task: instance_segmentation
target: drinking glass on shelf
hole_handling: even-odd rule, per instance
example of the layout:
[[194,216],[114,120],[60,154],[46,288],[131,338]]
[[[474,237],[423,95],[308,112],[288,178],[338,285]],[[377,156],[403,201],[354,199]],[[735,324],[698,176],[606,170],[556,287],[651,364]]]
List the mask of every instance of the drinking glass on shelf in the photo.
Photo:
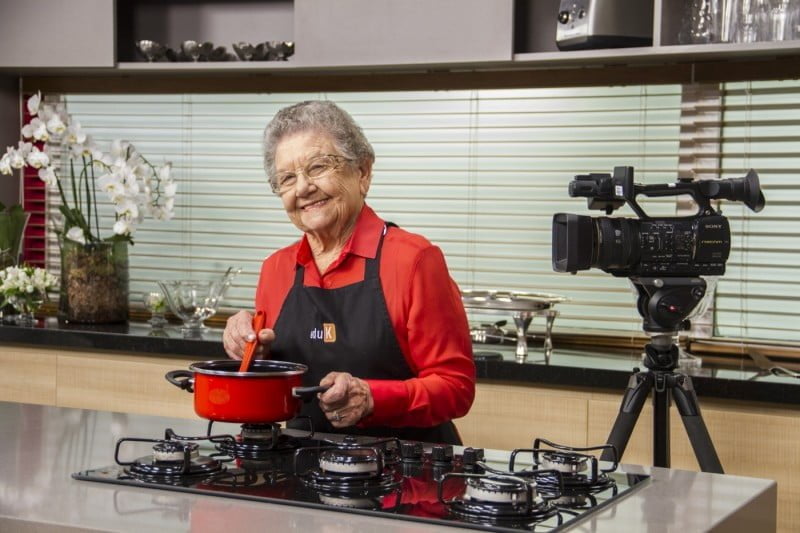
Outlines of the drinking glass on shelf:
[[683,17],[682,26],[679,35],[679,42],[682,44],[700,44],[718,41],[718,26],[719,0],[693,0],[686,5],[686,10]]
[[151,318],[147,321],[153,329],[160,329],[167,325],[168,322],[164,315],[167,308],[166,298],[162,292],[154,290],[155,291],[145,292],[143,296],[143,302],[145,307],[151,314]]
[[778,0],[773,3],[769,12],[769,26],[770,36],[772,41],[780,41],[787,40],[787,30],[790,30],[788,18],[790,11],[791,0]]

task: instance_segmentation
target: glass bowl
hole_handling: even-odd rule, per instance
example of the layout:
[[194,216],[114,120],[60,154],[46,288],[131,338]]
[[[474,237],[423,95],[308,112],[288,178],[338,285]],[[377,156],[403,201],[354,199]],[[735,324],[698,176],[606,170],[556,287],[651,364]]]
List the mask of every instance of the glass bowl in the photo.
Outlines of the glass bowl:
[[193,332],[205,330],[204,321],[215,314],[222,298],[225,286],[216,281],[175,280],[173,281],[159,281],[158,284],[165,296],[168,304],[173,313],[183,321],[183,330]]

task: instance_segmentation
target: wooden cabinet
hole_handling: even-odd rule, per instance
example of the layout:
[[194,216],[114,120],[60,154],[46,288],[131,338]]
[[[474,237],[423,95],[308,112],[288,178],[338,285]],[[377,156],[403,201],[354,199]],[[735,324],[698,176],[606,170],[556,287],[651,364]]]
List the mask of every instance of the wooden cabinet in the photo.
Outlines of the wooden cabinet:
[[40,68],[85,67],[113,67],[115,63],[115,25],[113,0],[0,0],[0,67]]
[[195,358],[189,357],[148,356],[114,353],[76,351],[10,346],[2,346],[0,350],[0,401],[7,401],[174,417],[197,418],[193,408],[193,395],[179,389],[167,382],[163,375],[170,370],[185,369]]
[[56,405],[56,378],[57,364],[56,357],[48,351],[34,348],[2,346],[0,350],[0,401],[7,401],[48,405]]
[[[509,449],[531,446],[534,438],[540,437],[573,446],[590,446],[605,442],[618,412],[623,391],[618,394],[605,391],[496,383],[479,383],[475,402],[469,414],[456,422],[465,444],[478,447]],[[778,522],[780,531],[796,531],[800,529],[800,508],[796,504],[800,496],[800,478],[794,475],[800,467],[800,455],[796,452],[800,438],[800,408],[769,404],[750,403],[700,398],[702,414],[726,473],[772,479],[778,482]],[[638,421],[623,458],[624,463],[652,465],[652,407],[649,400]],[[671,468],[700,470],[677,410],[673,408],[670,413]]]

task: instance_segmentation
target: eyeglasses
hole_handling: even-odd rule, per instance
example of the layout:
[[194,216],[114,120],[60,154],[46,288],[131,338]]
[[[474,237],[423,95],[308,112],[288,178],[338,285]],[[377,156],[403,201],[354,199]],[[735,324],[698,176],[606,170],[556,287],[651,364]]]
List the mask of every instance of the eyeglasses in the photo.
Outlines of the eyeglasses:
[[294,188],[296,185],[299,173],[302,173],[309,181],[315,181],[328,175],[337,170],[346,162],[351,162],[352,160],[343,156],[331,154],[324,154],[312,158],[301,167],[292,171],[285,171],[276,174],[270,182],[273,193],[280,195]]

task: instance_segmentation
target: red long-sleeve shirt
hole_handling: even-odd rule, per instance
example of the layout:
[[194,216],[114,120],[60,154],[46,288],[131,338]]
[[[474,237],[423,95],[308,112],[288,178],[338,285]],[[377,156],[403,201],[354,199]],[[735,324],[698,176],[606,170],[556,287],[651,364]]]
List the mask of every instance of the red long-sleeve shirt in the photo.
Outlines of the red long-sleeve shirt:
[[[466,415],[473,401],[475,388],[475,369],[468,323],[457,286],[450,276],[441,250],[423,237],[395,227],[384,239],[379,273],[390,319],[405,360],[415,377],[407,380],[364,380],[369,384],[374,402],[374,412],[360,423],[365,426],[426,427]],[[364,280],[365,258],[374,258],[384,223],[371,208],[365,205],[358,217],[354,231],[340,255],[322,275],[317,268],[306,237],[268,257],[263,263],[255,299],[256,309],[266,313],[266,327],[273,328],[288,293],[293,283],[297,265],[305,266],[304,285],[329,289],[338,288]]]

